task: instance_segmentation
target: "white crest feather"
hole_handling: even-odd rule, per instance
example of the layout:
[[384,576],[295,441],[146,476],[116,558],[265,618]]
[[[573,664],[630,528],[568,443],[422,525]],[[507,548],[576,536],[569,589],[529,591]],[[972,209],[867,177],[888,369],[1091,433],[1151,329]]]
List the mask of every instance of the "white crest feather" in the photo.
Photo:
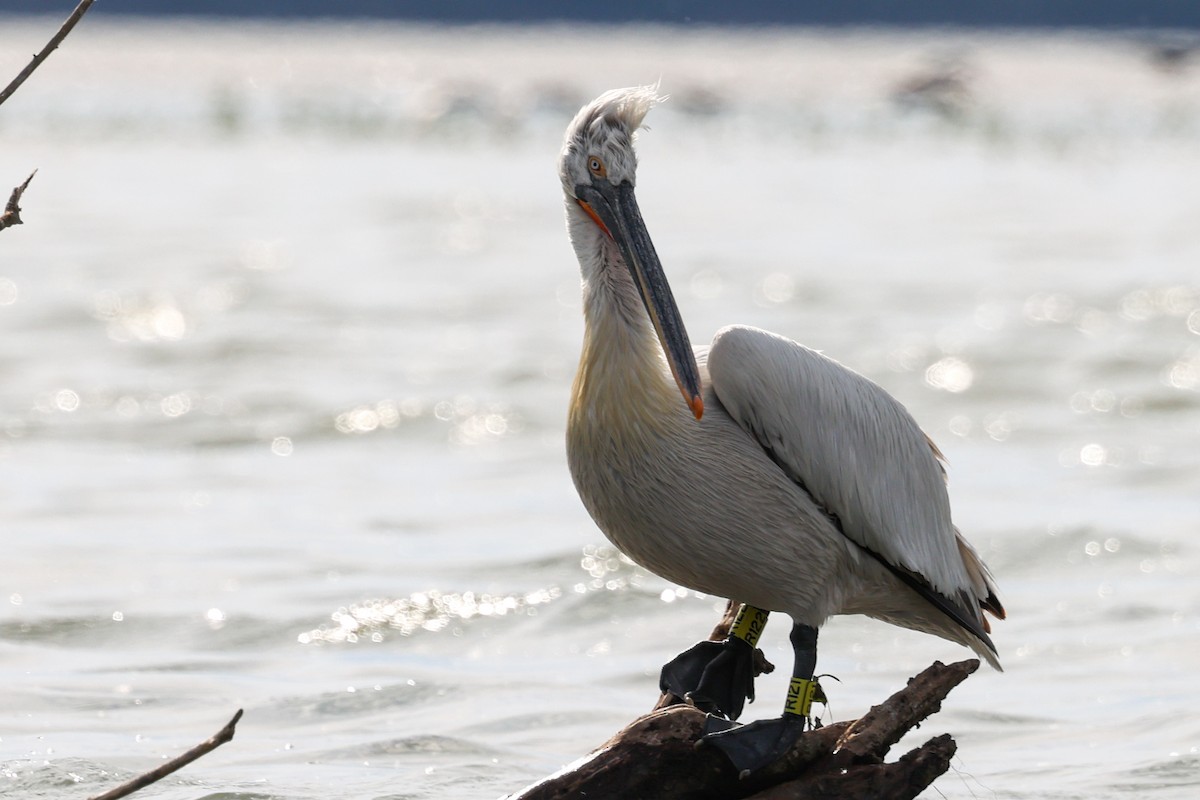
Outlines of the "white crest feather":
[[594,155],[603,158],[610,179],[615,183],[625,180],[635,184],[636,158],[633,148],[634,134],[641,127],[646,116],[653,107],[666,99],[658,94],[657,86],[636,86],[605,92],[580,110],[567,128],[559,164],[559,171],[564,190],[571,196],[577,183],[588,179],[585,160]]

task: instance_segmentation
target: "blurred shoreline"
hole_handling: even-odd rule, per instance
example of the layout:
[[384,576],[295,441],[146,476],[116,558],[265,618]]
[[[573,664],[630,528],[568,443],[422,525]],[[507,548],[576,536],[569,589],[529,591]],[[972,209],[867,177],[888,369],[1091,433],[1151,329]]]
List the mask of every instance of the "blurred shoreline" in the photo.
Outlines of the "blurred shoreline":
[[[1004,146],[1028,141],[1062,148],[1087,140],[1192,139],[1200,135],[1200,60],[1188,51],[1166,60],[1155,40],[1129,33],[789,28],[754,29],[653,26],[454,26],[402,23],[93,18],[36,75],[36,81],[9,101],[0,122],[5,139],[153,138],[205,132],[226,137],[288,135],[367,138],[518,137],[537,132],[553,136],[583,100],[610,86],[657,82],[671,98],[658,117],[683,117],[707,134],[728,128],[737,135],[827,142],[843,138],[956,137]],[[17,71],[24,63],[14,55],[38,46],[50,20],[0,16],[0,71]],[[580,52],[592,52],[596,57],[574,70]]]

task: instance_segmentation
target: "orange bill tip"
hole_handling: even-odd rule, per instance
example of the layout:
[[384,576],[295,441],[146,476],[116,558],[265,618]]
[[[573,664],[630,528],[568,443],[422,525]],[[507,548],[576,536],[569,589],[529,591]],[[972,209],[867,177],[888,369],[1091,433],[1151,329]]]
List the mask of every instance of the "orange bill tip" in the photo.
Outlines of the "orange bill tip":
[[584,210],[600,229],[612,240],[613,236],[611,232],[607,227],[594,210],[587,202],[577,199],[576,201],[580,207]]
[[704,406],[702,398],[698,395],[687,399],[688,403],[696,419],[699,420],[702,418],[704,411]]

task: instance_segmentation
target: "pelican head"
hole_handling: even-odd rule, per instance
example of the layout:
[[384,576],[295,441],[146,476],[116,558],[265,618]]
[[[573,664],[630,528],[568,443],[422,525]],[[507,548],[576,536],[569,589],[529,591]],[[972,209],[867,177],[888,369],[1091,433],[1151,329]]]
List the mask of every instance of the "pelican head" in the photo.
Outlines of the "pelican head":
[[578,254],[585,281],[602,280],[605,269],[627,269],[640,296],[683,398],[698,420],[703,412],[699,372],[688,337],[663,269],[638,208],[634,192],[637,162],[633,145],[634,135],[648,112],[660,99],[652,87],[638,87],[609,91],[581,109],[567,130],[558,168],[566,198],[571,237]]

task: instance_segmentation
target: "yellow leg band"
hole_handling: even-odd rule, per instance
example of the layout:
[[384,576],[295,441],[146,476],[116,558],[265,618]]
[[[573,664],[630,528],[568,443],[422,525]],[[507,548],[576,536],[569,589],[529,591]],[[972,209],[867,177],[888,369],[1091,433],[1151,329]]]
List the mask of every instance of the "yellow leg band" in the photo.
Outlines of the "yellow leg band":
[[752,647],[756,646],[767,621],[769,612],[743,603],[730,630],[730,636],[742,639]]
[[816,682],[812,680],[792,677],[790,684],[784,709],[784,713],[809,718],[812,703],[818,689]]

